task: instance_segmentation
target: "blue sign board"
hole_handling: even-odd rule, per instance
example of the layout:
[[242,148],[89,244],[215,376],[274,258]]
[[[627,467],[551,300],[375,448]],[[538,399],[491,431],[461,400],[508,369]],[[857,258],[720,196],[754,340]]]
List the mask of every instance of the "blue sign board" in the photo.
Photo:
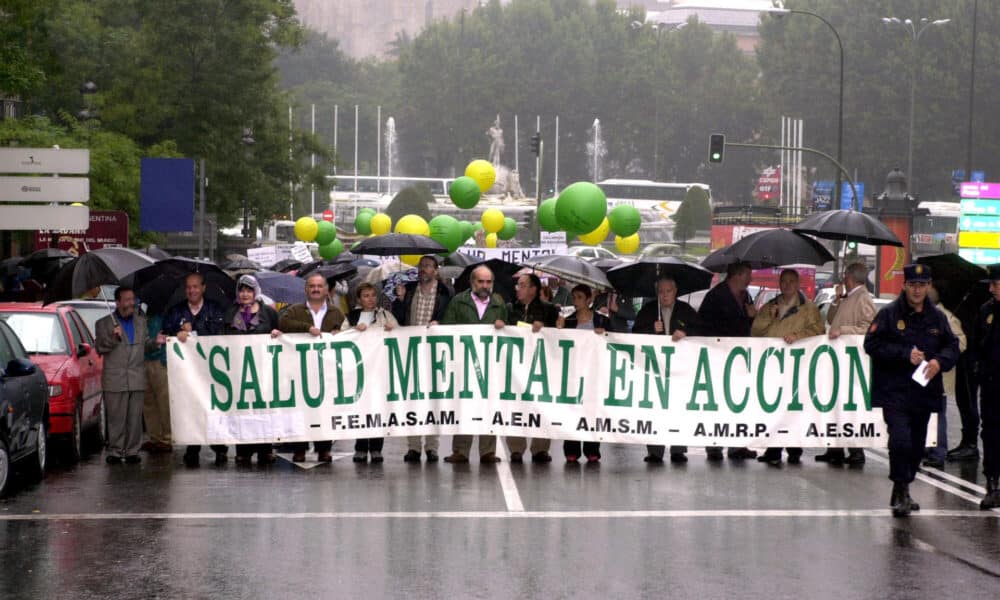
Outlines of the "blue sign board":
[[834,181],[817,181],[813,184],[812,193],[812,203],[814,211],[826,211],[831,209],[831,202],[833,195]]
[[863,182],[855,182],[855,188],[857,195],[857,204],[854,203],[854,196],[851,191],[851,187],[849,182],[843,181],[841,189],[841,209],[848,210],[853,208],[856,210],[862,210],[864,203],[864,198],[865,186]]
[[142,158],[141,163],[141,202],[140,225],[142,231],[173,232],[193,232],[194,214],[194,194],[195,184],[193,159],[159,158]]
[[985,183],[985,171],[972,171],[972,176],[970,179],[966,179],[964,169],[957,169],[952,171],[951,178],[952,183],[953,195],[958,196],[960,195],[960,184],[967,181]]
[[963,218],[972,215],[1000,215],[1000,200],[992,199],[974,199],[966,198],[961,200],[961,214]]
[[1000,249],[963,248],[960,248],[958,253],[960,257],[972,263],[980,265],[991,265],[1000,263]]

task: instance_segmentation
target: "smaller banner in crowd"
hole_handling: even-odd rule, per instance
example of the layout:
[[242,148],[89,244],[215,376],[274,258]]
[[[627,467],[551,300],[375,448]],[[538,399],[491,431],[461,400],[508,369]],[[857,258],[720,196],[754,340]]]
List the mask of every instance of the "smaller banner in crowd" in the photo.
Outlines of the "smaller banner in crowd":
[[863,350],[863,336],[816,337],[789,345],[767,338],[687,338],[674,344],[666,336],[609,334],[603,337],[587,331],[544,329],[536,334],[524,327],[437,326],[399,328],[389,332],[371,330],[313,337],[303,334],[271,336],[210,336],[168,341],[169,388],[174,439],[183,444],[274,442],[440,434],[490,434],[628,443],[707,446],[885,447],[887,436],[880,410],[870,408],[870,360]]

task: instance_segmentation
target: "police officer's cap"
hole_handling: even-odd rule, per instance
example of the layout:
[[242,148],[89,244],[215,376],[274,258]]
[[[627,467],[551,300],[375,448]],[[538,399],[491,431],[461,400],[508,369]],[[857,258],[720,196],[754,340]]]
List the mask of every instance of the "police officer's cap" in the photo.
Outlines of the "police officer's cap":
[[995,265],[991,265],[987,267],[987,271],[988,275],[986,282],[1000,281],[1000,263]]
[[932,272],[930,267],[922,264],[912,264],[904,267],[904,280],[907,282],[930,282],[932,279]]

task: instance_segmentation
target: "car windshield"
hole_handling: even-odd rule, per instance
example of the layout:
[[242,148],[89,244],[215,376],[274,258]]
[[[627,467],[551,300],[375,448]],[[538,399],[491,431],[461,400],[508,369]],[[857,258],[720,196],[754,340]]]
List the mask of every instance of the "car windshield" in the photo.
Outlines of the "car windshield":
[[18,336],[27,352],[33,354],[69,354],[69,349],[64,330],[60,323],[56,314],[46,313],[0,313],[0,319],[4,320]]

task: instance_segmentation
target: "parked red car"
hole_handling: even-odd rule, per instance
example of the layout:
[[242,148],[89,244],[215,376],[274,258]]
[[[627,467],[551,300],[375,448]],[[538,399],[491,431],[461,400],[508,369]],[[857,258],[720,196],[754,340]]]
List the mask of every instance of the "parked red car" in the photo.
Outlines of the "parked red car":
[[49,434],[63,437],[64,455],[72,462],[79,460],[85,451],[84,434],[88,429],[96,447],[104,446],[104,414],[102,380],[103,359],[97,354],[93,336],[85,323],[72,307],[53,305],[43,306],[39,303],[0,303],[0,318],[17,334],[31,358],[44,372],[49,388]]

